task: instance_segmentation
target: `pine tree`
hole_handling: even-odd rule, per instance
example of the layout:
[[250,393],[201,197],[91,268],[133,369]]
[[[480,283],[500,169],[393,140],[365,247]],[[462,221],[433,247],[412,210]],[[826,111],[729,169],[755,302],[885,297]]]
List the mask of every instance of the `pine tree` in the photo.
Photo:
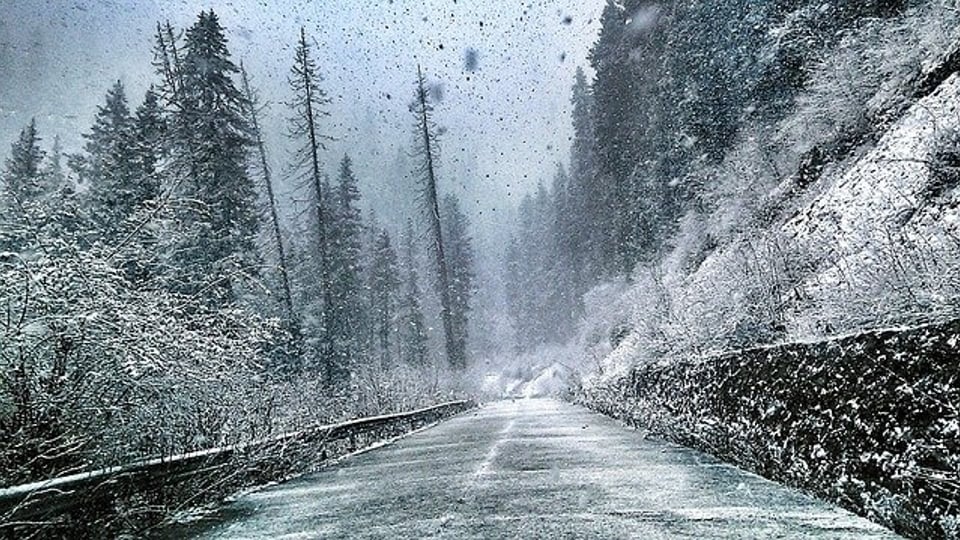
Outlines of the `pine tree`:
[[3,178],[7,194],[13,204],[21,204],[42,195],[43,187],[41,168],[45,153],[40,147],[40,138],[38,134],[35,119],[31,119],[30,123],[21,131],[18,140],[12,144],[10,158],[6,161],[5,172]]
[[602,254],[599,248],[605,242],[608,210],[604,204],[607,196],[604,192],[604,186],[599,180],[595,155],[596,140],[594,120],[595,104],[593,93],[582,69],[578,67],[572,92],[574,138],[571,150],[570,179],[567,188],[567,207],[561,214],[563,221],[563,235],[566,241],[565,259],[570,266],[575,285],[574,294],[582,295],[603,276]]
[[526,328],[528,322],[526,318],[527,314],[521,301],[524,293],[522,252],[516,236],[511,235],[504,254],[504,285],[507,301],[508,311],[512,324],[515,341],[514,348],[518,351],[524,351],[528,342],[524,339],[527,333]]
[[552,193],[541,183],[535,193],[526,195],[519,208],[518,235],[512,238],[505,255],[505,278],[511,315],[513,319],[516,336],[516,346],[519,351],[527,351],[545,343],[562,343],[570,336],[576,315],[575,306],[577,300],[571,297],[569,269],[559,254],[561,250],[561,240],[557,226],[562,206],[555,193],[565,191],[565,177],[560,170]]
[[86,134],[85,155],[75,166],[81,179],[88,184],[91,213],[106,242],[113,243],[119,239],[128,219],[145,200],[155,197],[156,191],[155,178],[143,175],[137,163],[137,147],[134,119],[130,114],[124,87],[118,80],[107,93],[104,105],[100,106],[90,133]]
[[71,236],[84,235],[88,227],[89,217],[86,209],[82,207],[81,202],[74,184],[68,177],[63,165],[64,153],[59,135],[55,135],[51,149],[39,174],[43,184],[43,190],[48,195],[47,206],[55,215],[56,226],[62,234],[67,234]]
[[444,244],[448,261],[450,306],[457,357],[463,359],[463,365],[466,365],[468,337],[468,317],[471,306],[471,298],[475,291],[474,254],[471,239],[468,232],[469,226],[467,218],[461,209],[458,199],[451,194],[444,197],[441,216],[443,224]]
[[[124,174],[107,174],[92,180],[89,201],[93,207],[91,211],[100,226],[100,232],[112,249],[112,257],[123,270],[128,282],[138,288],[149,285],[157,278],[163,275],[162,252],[158,247],[161,242],[160,230],[152,225],[163,208],[161,201],[161,162],[166,156],[166,119],[157,95],[151,87],[145,94],[143,101],[129,121],[130,125],[124,137],[126,149],[114,152],[113,162],[122,161]],[[91,155],[81,157],[80,168],[90,161]],[[108,221],[102,218],[107,215],[112,216]],[[93,189],[99,182],[100,188]]]
[[554,321],[555,312],[554,297],[555,289],[552,283],[554,258],[552,238],[552,227],[554,220],[551,196],[545,184],[541,182],[531,200],[531,204],[528,208],[529,215],[528,232],[523,236],[526,242],[525,253],[528,258],[526,273],[528,277],[526,307],[531,323],[531,340],[535,345],[555,342],[556,325]]
[[146,92],[142,103],[136,110],[133,121],[135,163],[140,181],[140,200],[144,201],[158,198],[160,194],[160,163],[164,155],[167,130],[167,123],[159,96],[152,86]]
[[398,262],[396,253],[392,246],[390,235],[386,229],[380,229],[376,236],[372,256],[369,287],[370,295],[370,314],[374,339],[374,347],[382,369],[389,369],[392,365],[391,354],[394,338],[400,287],[400,280],[398,274]]
[[90,157],[89,162],[92,176],[98,178],[109,172],[104,169],[115,164],[110,162],[111,158],[116,158],[121,145],[130,142],[130,133],[132,129],[132,120],[124,87],[119,79],[107,92],[103,105],[98,106],[98,110],[90,133],[83,135],[86,140],[85,149]]
[[292,113],[290,120],[290,137],[300,145],[296,155],[295,168],[302,171],[312,191],[317,239],[317,252],[319,263],[319,283],[322,298],[320,320],[319,353],[328,388],[342,387],[350,376],[349,367],[337,357],[333,332],[336,325],[334,309],[329,237],[331,226],[328,210],[330,206],[325,195],[319,154],[330,137],[320,132],[320,119],[329,115],[326,109],[330,101],[320,86],[322,78],[312,56],[312,52],[306,36],[305,29],[301,28],[293,65],[288,79],[294,99],[289,103]]
[[245,117],[246,101],[231,79],[240,71],[230,59],[225,32],[213,10],[201,13],[196,23],[186,31],[181,66],[180,109],[176,114],[175,139],[187,172],[186,182],[180,187],[184,198],[196,202],[195,212],[185,212],[179,219],[181,241],[177,249],[188,292],[204,291],[204,297],[213,305],[222,305],[237,298],[233,287],[238,276],[252,271],[258,267],[254,249],[258,223],[255,186],[246,169],[248,147],[252,145],[250,128]]
[[334,342],[334,355],[337,362],[345,365],[349,364],[351,357],[361,355],[367,333],[362,285],[363,272],[361,258],[363,225],[360,206],[360,192],[349,155],[341,160],[335,197],[327,197],[331,202],[330,216],[332,224],[329,237],[330,246],[331,292],[333,326],[331,330]]
[[441,302],[441,316],[444,332],[446,354],[449,365],[454,369],[463,370],[466,366],[466,360],[457,338],[450,295],[450,278],[444,245],[437,188],[436,166],[439,150],[435,133],[436,129],[432,122],[432,108],[425,79],[419,66],[415,100],[412,110],[416,119],[415,128],[418,141],[417,154],[421,160],[418,172],[422,182],[422,190],[432,251],[436,266],[436,283]]
[[179,37],[170,23],[168,20],[163,24],[157,22],[154,40],[153,65],[161,80],[159,87],[159,97],[170,109],[180,112],[184,112],[184,106],[182,90],[184,86],[183,75],[183,67],[181,61],[181,53],[178,42]]
[[582,282],[582,238],[580,234],[581,226],[575,221],[580,207],[574,196],[578,192],[569,185],[573,182],[562,165],[558,165],[550,195],[548,248],[551,254],[548,260],[549,268],[545,269],[547,280],[547,304],[552,322],[552,340],[558,343],[563,343],[573,335],[576,322],[583,311],[581,296],[585,292]]
[[0,175],[0,254],[0,261],[10,260],[16,253],[22,256],[35,252],[43,252],[46,256],[55,258],[66,253],[73,254],[78,244],[76,236],[83,230],[82,226],[86,221],[86,214],[77,203],[73,184],[62,175],[55,174],[56,167],[53,162],[46,162],[46,152],[41,148],[35,120],[31,120],[11,147],[11,156],[6,162],[5,170]]
[[404,236],[404,249],[403,260],[404,276],[399,310],[399,320],[400,358],[410,366],[419,367],[426,366],[428,358],[428,346],[425,320],[421,305],[421,298],[422,294],[419,284],[416,255],[414,232],[412,221],[407,220]]
[[608,234],[602,239],[599,260],[603,262],[605,276],[628,275],[638,259],[641,240],[638,236],[639,217],[636,206],[635,193],[631,182],[637,161],[634,150],[639,144],[639,135],[643,128],[631,120],[638,105],[635,101],[635,88],[639,78],[632,65],[626,39],[628,13],[614,0],[609,0],[601,16],[601,34],[590,54],[590,60],[596,74],[593,90],[596,103],[595,121],[597,165],[597,180],[603,182],[600,216],[608,216],[600,229]]
[[61,139],[59,135],[55,135],[54,140],[48,160],[49,164],[47,172],[51,177],[53,181],[56,185],[62,185],[66,180],[66,175],[63,164],[63,160],[64,156]]
[[0,263],[11,259],[27,245],[31,220],[44,217],[34,215],[34,202],[43,195],[45,187],[41,168],[45,153],[40,147],[40,138],[37,132],[35,119],[31,119],[30,123],[21,131],[19,137],[11,146],[10,158],[5,162],[5,169],[0,177],[3,189],[0,193]]

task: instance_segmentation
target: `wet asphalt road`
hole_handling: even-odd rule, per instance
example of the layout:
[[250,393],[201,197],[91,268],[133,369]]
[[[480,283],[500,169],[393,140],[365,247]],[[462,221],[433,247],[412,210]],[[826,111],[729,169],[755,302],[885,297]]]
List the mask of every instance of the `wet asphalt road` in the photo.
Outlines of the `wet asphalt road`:
[[491,404],[373,451],[349,458],[329,469],[244,496],[207,519],[177,533],[205,539],[412,538],[546,538],[550,539],[635,538],[639,539],[708,538],[825,538],[829,539],[896,538],[890,533],[849,513],[720,462],[698,452],[650,439],[605,417],[565,403],[535,399]]

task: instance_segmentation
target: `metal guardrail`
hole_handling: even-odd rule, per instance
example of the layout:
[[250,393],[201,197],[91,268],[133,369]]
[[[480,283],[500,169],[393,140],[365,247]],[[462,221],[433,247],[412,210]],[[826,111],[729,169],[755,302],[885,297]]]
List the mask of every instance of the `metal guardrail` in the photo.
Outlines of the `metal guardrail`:
[[344,454],[355,449],[366,439],[371,442],[402,434],[476,407],[473,401],[455,401],[413,411],[359,419],[286,433],[258,441],[194,452],[166,458],[159,458],[0,489],[0,534],[46,526],[71,525],[76,518],[90,524],[104,519],[103,515],[124,506],[123,501],[150,494],[162,503],[178,497],[168,494],[199,476],[221,476],[232,478],[223,488],[231,491],[260,482],[278,479],[303,469],[305,464],[321,462],[334,454]]

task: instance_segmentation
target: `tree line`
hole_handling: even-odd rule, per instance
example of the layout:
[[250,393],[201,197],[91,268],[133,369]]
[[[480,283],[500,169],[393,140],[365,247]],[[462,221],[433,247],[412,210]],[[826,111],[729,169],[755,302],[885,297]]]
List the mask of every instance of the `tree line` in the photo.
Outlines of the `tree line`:
[[[503,273],[516,334],[516,348],[526,351],[544,343],[562,343],[574,334],[583,313],[583,295],[599,283],[631,279],[636,268],[655,264],[674,247],[681,219],[690,214],[708,215],[725,202],[717,194],[717,169],[742,140],[744,126],[773,125],[794,111],[794,99],[805,87],[821,55],[859,20],[894,16],[910,4],[901,0],[843,1],[822,5],[775,0],[715,2],[628,0],[607,0],[600,21],[600,32],[588,56],[593,78],[578,68],[571,95],[573,132],[569,164],[559,165],[552,182],[522,199],[513,238],[505,251]],[[723,240],[708,234],[693,266]],[[778,168],[773,155],[789,153],[782,148],[770,148],[766,167]]]
[[[326,397],[327,415],[347,414],[370,379],[382,383],[395,368],[422,373],[466,368],[466,331],[474,282],[470,227],[457,199],[438,186],[437,131],[424,75],[418,74],[412,117],[423,164],[420,186],[428,203],[423,214],[392,228],[365,213],[352,157],[341,157],[332,180],[325,168],[326,144],[334,139],[326,125],[330,104],[306,29],[301,29],[290,71],[286,111],[295,152],[281,175],[271,170],[259,96],[245,68],[232,60],[225,30],[211,9],[182,32],[168,23],[156,25],[153,63],[158,78],[133,109],[121,81],[109,88],[79,153],[64,154],[57,137],[47,152],[35,120],[23,129],[0,176],[0,299],[4,312],[0,350],[0,465],[5,483],[126,459],[133,455],[162,455],[249,436],[263,416],[276,415],[274,399],[252,388],[317,380],[312,392]],[[297,183],[308,202],[306,211],[289,220],[277,176]],[[438,296],[444,332],[442,352],[433,346],[426,306]]]

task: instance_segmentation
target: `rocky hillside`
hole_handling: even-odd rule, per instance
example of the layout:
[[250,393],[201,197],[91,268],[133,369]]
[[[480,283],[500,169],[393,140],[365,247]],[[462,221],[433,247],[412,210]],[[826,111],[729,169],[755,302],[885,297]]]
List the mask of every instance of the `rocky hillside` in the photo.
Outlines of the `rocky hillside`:
[[710,186],[684,214],[665,248],[625,279],[596,287],[586,296],[586,315],[576,347],[584,353],[581,401],[669,439],[704,450],[776,480],[794,485],[863,514],[912,538],[956,538],[959,475],[956,441],[957,324],[960,302],[960,20],[951,5],[920,1],[894,16],[861,18],[838,32],[837,46],[814,65],[786,115],[745,122],[721,162],[693,169],[680,180]]

